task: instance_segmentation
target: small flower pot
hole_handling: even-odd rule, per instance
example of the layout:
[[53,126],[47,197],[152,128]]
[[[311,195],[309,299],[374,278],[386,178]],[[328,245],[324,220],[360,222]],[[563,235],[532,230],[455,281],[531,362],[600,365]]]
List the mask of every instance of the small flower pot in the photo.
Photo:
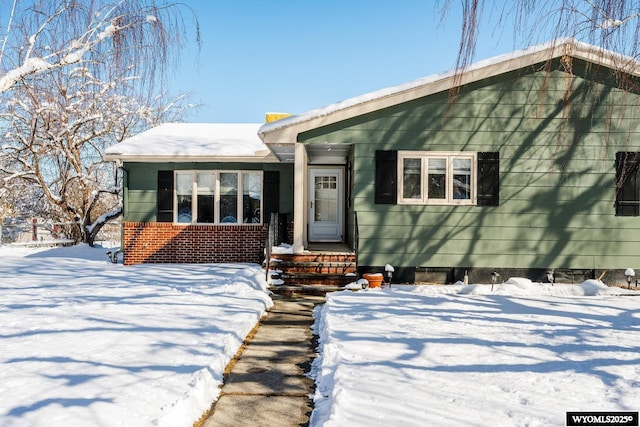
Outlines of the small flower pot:
[[374,288],[382,287],[381,286],[383,279],[383,275],[380,273],[365,273],[364,275],[363,273],[363,278],[367,280],[369,283],[369,287]]

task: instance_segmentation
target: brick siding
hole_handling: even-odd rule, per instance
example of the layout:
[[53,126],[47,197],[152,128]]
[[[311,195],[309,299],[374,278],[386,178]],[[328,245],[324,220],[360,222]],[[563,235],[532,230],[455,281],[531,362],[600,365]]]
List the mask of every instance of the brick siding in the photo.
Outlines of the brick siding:
[[164,223],[124,222],[124,264],[155,263],[206,263],[247,262],[258,263],[262,261],[267,229],[266,225],[261,224],[233,225],[180,225]]

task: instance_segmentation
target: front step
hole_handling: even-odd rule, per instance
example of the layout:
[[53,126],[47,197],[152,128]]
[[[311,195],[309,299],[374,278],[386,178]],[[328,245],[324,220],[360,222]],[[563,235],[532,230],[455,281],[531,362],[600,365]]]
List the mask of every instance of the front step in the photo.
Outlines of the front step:
[[274,254],[269,263],[269,269],[278,272],[271,275],[272,279],[276,279],[270,288],[273,292],[290,295],[295,293],[302,294],[324,295],[324,293],[342,289],[347,284],[357,280],[355,254],[339,252],[310,252],[302,254]]
[[304,273],[327,274],[336,274],[343,275],[349,273],[354,273],[356,269],[354,262],[302,262],[282,261],[280,262],[274,262],[270,263],[270,268],[274,270],[276,269],[284,271],[288,273]]
[[343,287],[337,286],[320,285],[316,284],[317,285],[281,285],[270,288],[275,293],[281,295],[293,296],[296,295],[308,295],[323,296],[329,292],[339,291],[343,289]]
[[349,283],[357,280],[357,276],[352,274],[342,274],[320,273],[284,273],[279,276],[286,284],[307,285],[327,285],[344,286]]

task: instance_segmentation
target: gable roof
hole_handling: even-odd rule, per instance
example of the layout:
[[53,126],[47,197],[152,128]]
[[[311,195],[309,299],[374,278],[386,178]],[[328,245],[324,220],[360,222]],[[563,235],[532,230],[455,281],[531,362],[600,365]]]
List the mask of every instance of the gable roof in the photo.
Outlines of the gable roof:
[[[283,144],[295,143],[297,135],[302,132],[348,119],[430,95],[512,71],[520,69],[566,55],[610,68],[620,70],[635,75],[640,75],[639,63],[634,59],[591,45],[572,39],[559,39],[550,42],[505,54],[474,63],[462,72],[454,70],[421,78],[413,81],[368,93],[304,113],[263,125],[258,131],[262,140],[280,157],[279,147]],[[282,157],[289,153],[283,148]]]
[[253,162],[277,162],[277,160],[258,136],[257,132],[262,124],[224,123],[165,123],[129,138],[105,150],[104,160],[155,162],[181,161],[200,162],[224,161]]

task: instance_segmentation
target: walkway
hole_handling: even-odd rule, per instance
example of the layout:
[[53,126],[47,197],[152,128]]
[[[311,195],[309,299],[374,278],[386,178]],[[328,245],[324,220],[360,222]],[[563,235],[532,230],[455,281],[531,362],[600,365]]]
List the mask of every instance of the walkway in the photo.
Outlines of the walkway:
[[309,371],[311,362],[315,356],[315,346],[310,328],[313,322],[312,313],[315,305],[324,303],[324,297],[302,295],[298,296],[273,295],[274,306],[261,323],[254,336],[247,344],[225,381],[220,396],[213,409],[213,414],[204,422],[203,427],[272,426],[279,426],[283,427],[308,425],[312,407],[310,398],[314,389],[313,380],[304,375]]

